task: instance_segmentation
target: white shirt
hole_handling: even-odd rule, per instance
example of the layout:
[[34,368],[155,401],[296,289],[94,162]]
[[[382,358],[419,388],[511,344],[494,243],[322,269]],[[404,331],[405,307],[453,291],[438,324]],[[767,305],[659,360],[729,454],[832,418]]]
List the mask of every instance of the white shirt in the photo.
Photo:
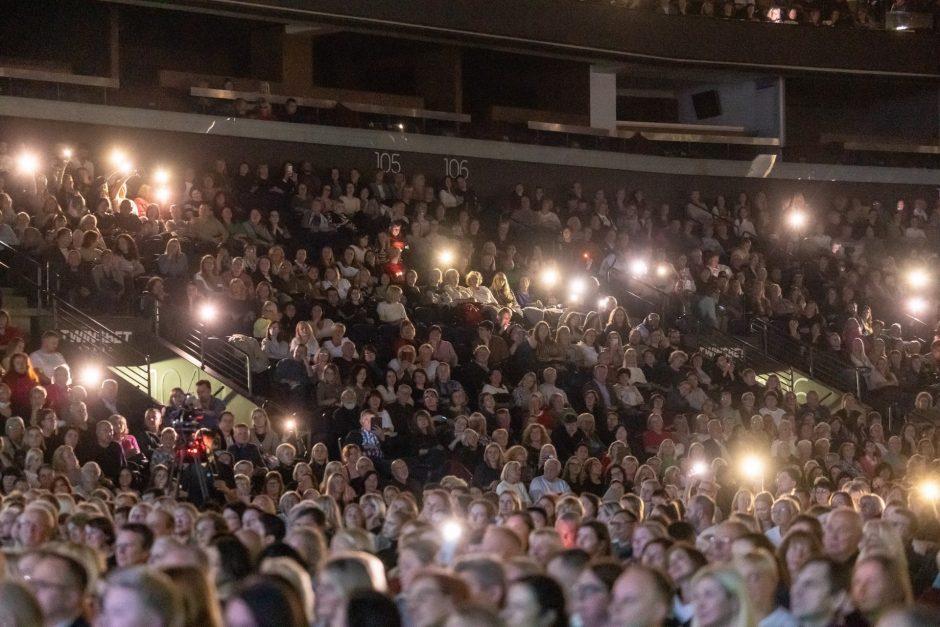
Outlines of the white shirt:
[[545,478],[543,474],[534,478],[530,485],[529,494],[533,503],[537,502],[544,494],[548,493],[564,495],[570,493],[571,489],[565,480],[560,478],[550,481]]
[[[352,343],[350,339],[343,337],[338,345],[334,343],[332,339],[326,340],[321,346],[326,349],[334,359],[342,358],[342,346],[348,343]],[[356,352],[355,356],[358,357],[358,353]]]
[[59,366],[68,366],[67,362],[62,354],[58,352],[48,353],[38,349],[29,355],[30,360],[34,369],[39,371],[50,380],[53,379],[55,369]]
[[782,408],[778,407],[776,409],[772,410],[766,407],[761,407],[757,412],[762,416],[770,415],[773,418],[775,425],[779,427],[781,419],[786,412]]
[[798,621],[788,612],[783,607],[778,606],[774,611],[758,623],[758,627],[798,627]]
[[381,322],[390,323],[394,323],[407,318],[407,313],[402,303],[392,303],[383,301],[377,304],[377,313]]

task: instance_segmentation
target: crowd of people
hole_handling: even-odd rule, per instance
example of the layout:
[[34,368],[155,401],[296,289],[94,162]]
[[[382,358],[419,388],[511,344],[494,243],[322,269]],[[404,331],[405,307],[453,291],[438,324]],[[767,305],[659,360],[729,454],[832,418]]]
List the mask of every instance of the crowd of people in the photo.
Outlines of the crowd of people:
[[937,15],[938,9],[937,3],[929,0],[883,2],[879,0],[858,1],[836,0],[821,2],[814,0],[790,2],[776,2],[772,0],[740,0],[728,1],[702,0],[656,0],[649,2],[642,0],[610,0],[611,4],[623,6],[630,9],[650,10],[666,15],[692,15],[725,19],[786,24],[803,24],[815,26],[844,27],[867,29],[884,29],[886,12],[915,13],[929,13]]
[[[83,309],[154,316],[168,338],[201,322],[249,354],[271,402],[243,416],[228,410],[207,379],[139,415],[127,415],[114,379],[90,389],[76,382],[56,331],[31,339],[0,310],[2,448],[0,452],[0,538],[7,577],[0,585],[0,623],[16,625],[374,625],[445,625],[644,626],[937,625],[940,471],[934,384],[940,364],[940,341],[933,340],[933,286],[940,203],[917,197],[886,205],[863,198],[748,195],[704,197],[694,190],[680,203],[649,199],[643,190],[517,187],[504,197],[479,197],[468,180],[320,169],[309,161],[236,165],[217,158],[202,169],[139,173],[117,161],[113,174],[88,146],[33,172],[19,154],[0,144],[0,237],[12,269],[29,257],[49,264],[55,294]],[[743,334],[754,317],[778,327],[800,346],[826,350],[866,370],[868,391],[893,387],[893,422],[866,398],[793,393],[776,377],[697,344],[702,326]],[[904,318],[906,297],[920,298],[918,323]]]

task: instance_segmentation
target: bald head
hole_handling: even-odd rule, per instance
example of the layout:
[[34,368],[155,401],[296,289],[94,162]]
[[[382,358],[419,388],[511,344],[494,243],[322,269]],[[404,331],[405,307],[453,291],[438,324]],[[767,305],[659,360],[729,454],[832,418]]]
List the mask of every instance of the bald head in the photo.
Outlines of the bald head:
[[826,555],[838,563],[845,563],[858,552],[863,530],[863,520],[859,513],[847,508],[839,508],[830,513],[823,527],[823,544]]

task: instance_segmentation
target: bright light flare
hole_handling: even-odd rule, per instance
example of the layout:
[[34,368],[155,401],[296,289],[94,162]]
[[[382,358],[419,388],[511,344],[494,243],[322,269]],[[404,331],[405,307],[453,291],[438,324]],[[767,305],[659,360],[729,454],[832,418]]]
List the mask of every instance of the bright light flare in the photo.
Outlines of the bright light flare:
[[940,497],[940,483],[931,479],[926,479],[918,487],[918,492],[923,499],[929,501],[937,501]]
[[114,167],[119,168],[128,161],[127,154],[121,149],[115,147],[110,154],[110,162]]
[[750,455],[741,460],[740,469],[744,476],[750,479],[759,479],[763,477],[765,469],[765,464],[763,459],[755,455]]
[[442,525],[441,529],[442,537],[445,543],[450,544],[454,544],[458,542],[462,536],[464,529],[460,522],[455,520],[448,520]]
[[126,161],[117,166],[117,168],[122,174],[126,175],[130,175],[134,169],[133,165],[130,161]]
[[73,155],[73,151],[71,148],[67,147],[62,150],[62,157],[67,160],[71,159]]
[[217,313],[217,309],[213,304],[209,303],[205,303],[199,308],[198,312],[199,318],[201,322],[206,323],[210,322],[215,319]]
[[644,276],[648,273],[649,269],[647,262],[641,259],[637,259],[632,262],[629,267],[630,273],[635,276]]
[[698,461],[693,463],[689,471],[690,476],[700,476],[706,473],[708,469],[708,464],[703,461]]
[[551,288],[555,286],[558,282],[560,278],[558,271],[552,268],[544,270],[541,274],[541,281],[544,286]]
[[661,263],[657,265],[656,272],[657,276],[662,277],[666,277],[669,273],[670,269],[668,265],[669,264]]
[[453,250],[449,249],[444,249],[439,252],[437,256],[440,263],[444,265],[449,266],[454,262],[455,256]]
[[165,187],[161,187],[156,189],[154,193],[154,197],[159,204],[163,205],[167,204],[171,197],[171,193],[169,189]]
[[574,295],[579,296],[585,293],[587,289],[587,283],[584,279],[579,277],[572,280],[569,284],[569,289],[570,293]]
[[928,305],[926,299],[919,297],[911,297],[907,303],[908,311],[913,315],[922,315],[927,309]]
[[79,371],[77,379],[78,383],[87,388],[97,388],[104,378],[104,369],[98,365],[91,364],[85,366]]
[[790,227],[794,229],[802,229],[806,225],[808,218],[805,212],[801,210],[794,210],[789,213],[787,217],[787,222]]
[[291,432],[295,431],[296,427],[296,421],[293,419],[289,419],[285,421],[285,426],[287,430],[287,431]]
[[168,170],[161,168],[156,170],[153,174],[153,180],[155,184],[161,185],[165,185],[169,182],[170,178],[170,174]]
[[605,297],[598,300],[598,308],[602,310],[606,309],[609,305],[610,301],[609,297]]
[[921,289],[928,285],[930,281],[930,274],[925,270],[921,268],[916,268],[909,271],[906,276],[907,282],[912,288]]
[[27,175],[34,175],[40,169],[40,162],[39,158],[35,153],[29,152],[21,153],[17,158],[17,169],[20,174]]

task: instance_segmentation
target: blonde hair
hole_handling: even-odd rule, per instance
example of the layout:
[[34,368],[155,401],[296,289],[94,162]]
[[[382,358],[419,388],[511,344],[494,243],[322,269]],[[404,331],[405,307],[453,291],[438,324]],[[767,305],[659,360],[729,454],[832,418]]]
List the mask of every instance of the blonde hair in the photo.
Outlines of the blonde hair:
[[[727,623],[726,627],[755,627],[757,623],[749,598],[747,589],[743,579],[736,569],[728,565],[715,564],[707,566],[699,570],[693,578],[692,583],[693,589],[706,579],[710,579],[717,583],[724,591],[729,602],[737,604],[737,608],[732,619]],[[693,615],[691,627],[701,627],[697,616]]]

